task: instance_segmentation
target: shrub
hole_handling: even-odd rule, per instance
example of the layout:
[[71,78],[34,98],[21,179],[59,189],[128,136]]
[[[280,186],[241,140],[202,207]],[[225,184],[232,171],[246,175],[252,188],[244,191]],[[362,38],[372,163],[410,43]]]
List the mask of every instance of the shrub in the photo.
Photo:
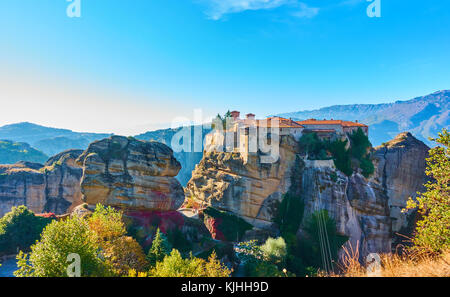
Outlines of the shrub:
[[215,253],[213,253],[207,261],[202,259],[193,257],[192,254],[188,259],[183,259],[179,251],[175,249],[173,249],[169,256],[166,256],[163,261],[156,264],[156,267],[150,270],[149,276],[156,277],[225,277],[230,276],[231,272],[228,268],[217,260]]
[[[278,260],[283,257],[281,256],[285,252],[281,252],[278,248],[272,250],[270,247],[272,244],[274,239],[270,239],[272,240],[264,244],[264,252],[262,247],[258,246],[256,241],[254,240],[246,242],[242,242],[237,245],[238,257],[244,265],[245,276],[250,277],[278,277],[287,276],[284,272],[280,270],[278,265],[271,261],[273,260],[278,261],[278,264],[282,264]],[[272,257],[278,253],[280,256],[280,258]],[[279,250],[275,253],[274,250]],[[280,243],[282,242],[278,239]]]
[[276,239],[269,237],[266,241],[261,247],[261,250],[263,254],[265,259],[270,262],[276,264],[280,264],[285,263],[285,259],[287,254],[287,248],[285,240],[281,237],[280,237]]
[[30,246],[38,240],[43,229],[47,225],[52,221],[52,217],[41,217],[37,216],[26,207],[24,206],[12,207],[12,211],[6,214],[0,220],[0,254],[14,254],[19,250],[28,251]]
[[427,191],[420,194],[415,202],[411,197],[407,204],[407,209],[411,209],[418,208],[419,212],[422,216],[421,220],[417,222],[416,233],[413,241],[417,249],[423,249],[435,253],[440,253],[444,250],[450,250],[450,133],[444,128],[438,138],[433,140],[437,142],[440,146],[433,148],[429,151],[429,158],[427,158],[427,164],[426,175],[433,179],[425,185]]

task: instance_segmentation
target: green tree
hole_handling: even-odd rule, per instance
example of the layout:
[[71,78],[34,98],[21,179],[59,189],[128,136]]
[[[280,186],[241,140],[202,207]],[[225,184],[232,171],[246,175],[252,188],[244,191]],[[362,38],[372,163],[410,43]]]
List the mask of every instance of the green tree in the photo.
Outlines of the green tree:
[[46,225],[50,223],[52,219],[37,216],[25,206],[19,206],[17,207],[13,207],[11,211],[3,216],[0,220],[0,254],[14,254],[19,250],[29,250],[29,247],[38,240],[42,231]]
[[59,221],[54,221],[46,227],[42,233],[40,241],[31,246],[31,251],[29,255],[21,253],[17,256],[19,269],[13,273],[16,276],[50,277],[66,277],[68,264],[67,257],[71,254],[79,254],[81,261],[81,276],[107,276],[109,272],[101,259],[99,252],[99,247],[96,241],[96,236],[86,221],[78,217],[72,217]]
[[335,167],[348,176],[352,175],[353,171],[351,164],[350,152],[346,149],[347,143],[348,141],[337,140],[329,144],[329,151],[332,153],[334,161]]
[[426,175],[432,179],[425,185],[426,189],[425,193],[420,193],[415,202],[411,197],[408,202],[405,210],[417,208],[422,217],[417,223],[416,232],[413,241],[417,248],[439,253],[446,249],[450,248],[450,156],[450,135],[447,129],[443,129],[438,138],[433,140],[441,146],[433,147],[429,152],[429,156],[426,160],[427,162]]
[[308,266],[330,270],[338,257],[338,252],[342,246],[348,239],[348,237],[337,234],[336,222],[331,218],[329,216],[327,210],[320,210],[315,212],[307,219],[303,228],[304,236],[299,243],[299,247],[303,262]]
[[147,258],[150,264],[150,265],[155,266],[157,262],[159,262],[163,261],[166,256],[170,254],[172,248],[165,234],[161,232],[159,228],[158,228],[152,243],[152,245],[149,251]]
[[274,221],[279,226],[282,236],[284,236],[290,233],[294,234],[297,232],[303,217],[304,207],[304,203],[301,197],[292,194],[288,192],[284,195],[282,200],[278,208],[278,211]]

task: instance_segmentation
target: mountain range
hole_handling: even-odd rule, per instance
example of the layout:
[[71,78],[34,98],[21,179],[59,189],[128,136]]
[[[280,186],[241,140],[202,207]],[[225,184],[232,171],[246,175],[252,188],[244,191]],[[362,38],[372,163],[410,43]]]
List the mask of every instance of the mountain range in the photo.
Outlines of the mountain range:
[[362,123],[370,125],[369,136],[372,143],[375,146],[379,145],[394,137],[399,133],[408,131],[431,147],[435,145],[427,138],[432,137],[436,137],[438,132],[445,128],[449,128],[450,124],[450,90],[443,90],[425,96],[419,97],[406,101],[397,101],[392,103],[378,104],[367,104],[337,105],[314,110],[283,113],[276,115],[287,118],[291,118],[295,120],[316,119],[336,119],[349,120],[353,121],[357,120]]

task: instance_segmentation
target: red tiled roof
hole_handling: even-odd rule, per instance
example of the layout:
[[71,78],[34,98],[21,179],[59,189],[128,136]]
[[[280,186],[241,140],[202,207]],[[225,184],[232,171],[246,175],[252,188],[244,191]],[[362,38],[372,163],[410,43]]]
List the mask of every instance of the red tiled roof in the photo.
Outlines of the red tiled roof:
[[307,119],[309,120],[299,121],[295,122],[301,125],[340,125],[343,127],[368,127],[368,126],[363,124],[349,121],[335,120],[325,120]]

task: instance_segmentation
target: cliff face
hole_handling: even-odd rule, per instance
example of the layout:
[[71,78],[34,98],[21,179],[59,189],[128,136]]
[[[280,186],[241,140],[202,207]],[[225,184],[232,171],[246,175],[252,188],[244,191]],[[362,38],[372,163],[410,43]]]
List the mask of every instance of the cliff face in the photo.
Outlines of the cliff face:
[[394,234],[394,239],[396,243],[400,243],[402,238],[395,235],[398,233],[405,235],[411,235],[415,213],[404,214],[400,211],[405,208],[408,197],[416,197],[417,193],[425,190],[423,184],[427,182],[427,178],[425,174],[426,164],[425,160],[428,156],[429,147],[417,139],[409,133],[405,132],[400,134],[392,140],[379,147],[375,148],[374,158],[377,165],[376,170],[375,177],[383,186],[387,196],[389,197],[388,204],[392,221],[392,230]]
[[262,228],[271,226],[276,204],[282,200],[282,195],[287,192],[291,184],[291,172],[296,163],[296,155],[298,151],[297,144],[292,137],[281,137],[280,142],[280,158],[278,162],[271,164],[261,163],[260,156],[250,155],[246,164],[241,158],[239,153],[206,152],[202,160],[196,167],[186,188],[186,194],[189,198],[201,201],[218,209],[230,211],[240,216],[253,225]]
[[94,205],[98,203],[127,209],[169,211],[178,209],[184,200],[183,189],[178,181],[174,178],[178,173],[181,167],[178,161],[174,158],[172,150],[164,144],[155,142],[144,142],[131,138],[112,136],[113,137],[91,143],[86,151],[77,159],[77,163],[83,168],[83,176],[81,182],[81,190],[84,196],[83,200],[90,205]]
[[[403,227],[411,227],[410,220],[399,212],[405,206],[407,199],[420,189],[425,180],[425,158],[429,148],[410,134],[401,134],[384,147],[376,148],[373,153],[377,171],[367,179],[357,172],[349,177],[337,170],[332,161],[312,161],[303,159],[303,155],[292,137],[281,137],[280,160],[273,164],[261,164],[258,156],[253,156],[246,165],[238,154],[226,153],[207,153],[195,170],[186,188],[188,199],[195,199],[218,209],[232,212],[241,217],[258,229],[274,230],[273,219],[277,212],[277,204],[288,190],[293,191],[301,196],[305,203],[304,220],[317,210],[326,209],[336,222],[339,234],[348,236],[353,248],[358,242],[362,256],[375,252],[390,252],[392,247],[393,232],[406,231]],[[299,237],[303,233],[300,226]]]
[[35,163],[21,162],[11,165],[0,165],[0,217],[10,211],[13,206],[25,205],[30,209],[36,213],[51,212],[58,214],[63,214],[74,206],[78,205],[81,201],[80,181],[82,173],[82,169],[73,162],[83,152],[80,150],[70,150],[59,154],[49,159],[45,165]]

